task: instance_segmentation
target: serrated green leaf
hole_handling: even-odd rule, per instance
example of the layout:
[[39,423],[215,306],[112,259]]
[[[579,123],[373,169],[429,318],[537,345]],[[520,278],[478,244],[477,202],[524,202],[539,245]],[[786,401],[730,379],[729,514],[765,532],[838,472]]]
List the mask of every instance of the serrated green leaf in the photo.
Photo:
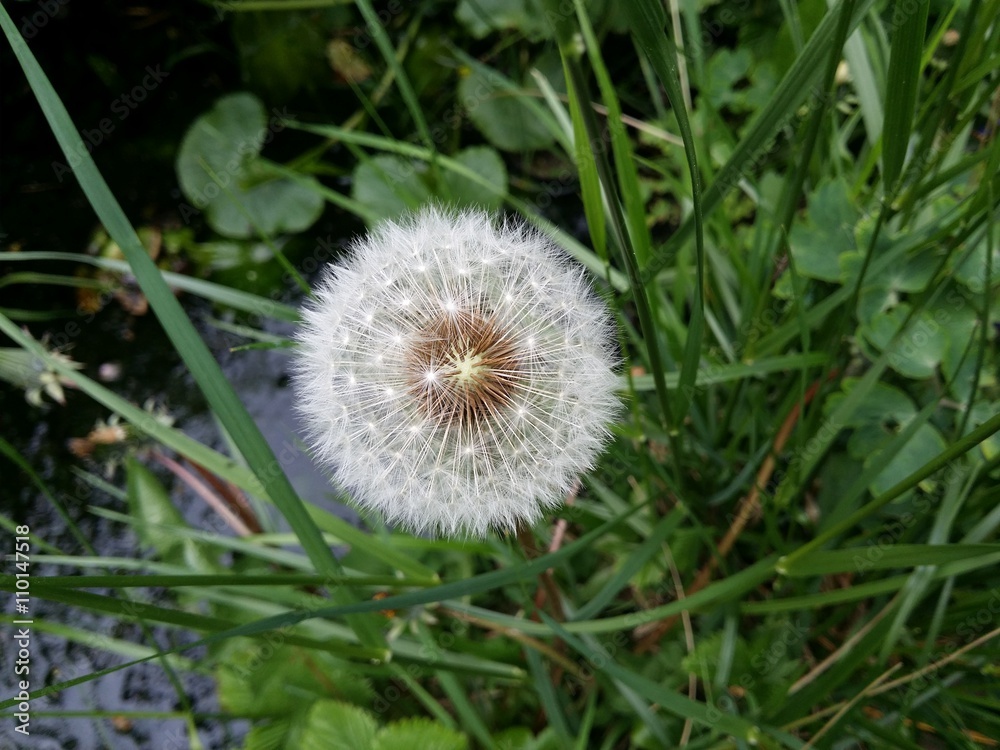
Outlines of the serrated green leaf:
[[244,639],[235,639],[225,645],[215,670],[220,703],[229,711],[238,715],[279,718],[307,709],[314,701],[334,699],[362,703],[372,700],[373,692],[366,680],[345,670],[343,662],[326,653],[287,645],[276,645]]
[[243,750],[292,750],[288,746],[288,737],[293,725],[292,720],[278,719],[262,724],[255,725],[247,734],[244,741]]
[[394,722],[384,727],[379,731],[370,750],[468,750],[468,739],[460,733],[427,719],[415,718]]
[[[375,718],[368,712],[356,706],[337,701],[319,701],[313,705],[308,714],[306,722],[300,737],[300,750],[373,750],[378,727]],[[415,750],[412,746],[409,750]]]

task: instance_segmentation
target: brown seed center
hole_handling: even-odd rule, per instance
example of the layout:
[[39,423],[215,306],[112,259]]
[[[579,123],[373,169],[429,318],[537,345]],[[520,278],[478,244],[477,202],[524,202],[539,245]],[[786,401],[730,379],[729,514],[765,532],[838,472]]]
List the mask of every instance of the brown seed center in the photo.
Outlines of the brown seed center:
[[409,350],[406,365],[410,392],[416,399],[421,409],[442,426],[456,426],[463,430],[474,427],[480,420],[489,418],[511,405],[519,377],[520,367],[515,341],[491,316],[477,312],[461,311],[444,314],[426,324]]

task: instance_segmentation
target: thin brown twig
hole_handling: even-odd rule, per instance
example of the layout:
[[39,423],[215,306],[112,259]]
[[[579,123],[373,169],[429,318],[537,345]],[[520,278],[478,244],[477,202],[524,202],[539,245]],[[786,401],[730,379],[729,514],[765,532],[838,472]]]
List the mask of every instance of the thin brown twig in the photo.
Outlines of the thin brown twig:
[[[665,555],[675,589],[678,602],[686,597],[682,580],[668,543],[664,542],[664,548]],[[685,636],[686,647],[689,654],[693,653],[695,649],[694,635],[689,611],[685,609],[681,613]],[[693,727],[693,721],[689,716],[685,721],[678,745],[683,747],[688,744]],[[693,672],[689,672],[689,679],[688,691],[690,700],[697,700],[697,675]]]
[[[793,406],[774,439],[772,447],[759,470],[754,483],[749,492],[741,501],[734,519],[727,532],[717,545],[717,551],[700,570],[693,583],[687,590],[688,594],[693,594],[706,586],[718,564],[730,551],[751,520],[759,518],[761,509],[760,498],[763,488],[767,486],[777,464],[777,457],[781,454],[797,423],[803,406],[809,405],[823,384],[823,380],[817,380],[810,385],[802,400]],[[673,615],[658,623],[644,635],[637,645],[636,653],[641,653],[651,650],[676,622],[679,616]],[[836,376],[838,370],[832,370],[827,379],[831,379]]]
[[890,602],[835,650],[828,655],[811,670],[796,681],[788,690],[788,695],[794,694],[809,684],[825,671],[836,664],[843,656],[847,652],[851,650],[857,642],[873,629],[893,608],[897,598],[893,598]]
[[240,536],[250,536],[252,532],[233,510],[229,507],[225,501],[211,490],[204,482],[187,469],[161,452],[155,449],[152,453],[153,458],[183,481],[200,497]]
[[[939,660],[920,669],[889,682],[880,685],[868,692],[866,696],[873,697],[902,686],[937,670],[979,646],[995,638],[1000,635],[1000,627],[983,635]],[[832,714],[840,712],[849,702],[842,701],[782,726],[784,731],[793,731]],[[989,746],[997,746],[998,742],[967,729],[962,732],[975,742]],[[924,731],[935,731],[932,726],[918,724],[918,728]]]
[[846,702],[808,741],[803,747],[804,750],[814,747],[816,742],[824,736],[858,703],[865,698],[873,694],[875,690],[890,676],[900,668],[902,664],[896,664],[875,679],[853,698]]
[[560,665],[565,671],[570,673],[582,681],[587,681],[587,677],[577,664],[554,648],[545,643],[514,628],[510,628],[473,615],[444,607],[441,611],[452,616],[509,638],[532,648]]

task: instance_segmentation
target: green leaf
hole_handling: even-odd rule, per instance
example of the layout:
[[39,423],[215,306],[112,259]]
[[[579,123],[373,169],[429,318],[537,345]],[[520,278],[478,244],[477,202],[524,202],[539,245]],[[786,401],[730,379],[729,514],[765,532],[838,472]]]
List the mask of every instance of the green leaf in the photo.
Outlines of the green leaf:
[[249,238],[257,232],[265,236],[286,232],[299,232],[311,226],[322,212],[324,203],[321,194],[305,185],[268,174],[258,160],[262,147],[282,125],[274,116],[269,123],[263,104],[252,94],[236,93],[222,98],[191,125],[182,142],[177,156],[176,167],[179,183],[186,197],[196,208],[203,209],[210,225],[221,234],[236,238]]
[[352,183],[352,198],[365,206],[379,219],[397,218],[431,199],[432,193],[426,181],[426,167],[411,160],[392,155],[379,155],[359,163],[354,172]]
[[[953,272],[955,279],[968,288],[971,293],[979,295],[983,293],[986,281],[987,257],[990,245],[989,238],[984,234],[969,253],[963,253],[962,259],[956,263]],[[997,274],[1000,269],[1000,236],[993,240],[992,259],[993,277],[992,282],[995,286],[998,282]]]
[[[355,201],[366,206],[375,219],[394,219],[432,200],[447,201],[451,206],[496,209],[502,204],[502,197],[508,188],[506,168],[498,153],[490,147],[481,146],[470,148],[458,153],[450,162],[461,170],[449,169],[441,174],[442,185],[434,185],[432,174],[425,163],[395,155],[381,154],[367,159],[358,164],[353,175],[352,196]],[[477,174],[477,179],[469,178],[468,174]]]
[[448,193],[452,198],[452,203],[461,206],[479,207],[491,210],[499,209],[502,204],[502,195],[508,190],[508,177],[505,164],[496,150],[486,146],[479,146],[465,149],[454,156],[455,162],[489,182],[494,188],[485,188],[482,184],[452,170],[445,171],[441,177],[448,187]]
[[518,30],[530,39],[538,40],[544,37],[547,31],[547,24],[534,0],[460,0],[455,12],[456,19],[475,37],[480,39],[495,31]]
[[375,719],[369,712],[357,707],[343,702],[326,700],[315,703],[310,710],[304,727],[301,734],[299,747],[303,750],[373,750],[378,727]]
[[[885,491],[915,472],[946,448],[946,443],[938,430],[931,425],[925,424],[919,427],[916,432],[869,485],[872,494],[877,495]],[[882,445],[896,433],[892,430],[876,425],[868,425],[853,434],[848,445],[853,455],[861,455],[864,459],[864,465],[866,469],[884,462],[880,454]],[[865,444],[864,449],[858,446]]]
[[395,722],[386,726],[379,732],[370,750],[468,750],[468,739],[458,732],[424,718],[417,718]]
[[539,102],[526,96],[510,81],[498,72],[473,60],[469,60],[469,72],[459,83],[458,92],[460,100],[472,121],[490,143],[500,149],[513,152],[539,150],[550,147],[555,141],[554,130],[545,124],[552,119]]
[[[878,382],[865,394],[860,402],[842,423],[844,427],[859,427],[874,423],[893,422],[897,424],[907,424],[917,411],[911,398],[898,388],[884,383]],[[824,404],[824,418],[829,420],[838,409],[846,397],[859,382],[858,378],[847,377],[841,383],[841,392],[832,394]]]
[[859,216],[857,209],[851,204],[847,186],[843,180],[823,182],[808,199],[808,221],[794,224],[789,235],[789,244],[794,261],[796,272],[803,276],[833,282],[845,281],[839,259],[842,254],[855,249],[854,228]]
[[[948,334],[927,310],[918,312],[908,328],[902,340],[894,346],[888,357],[889,366],[901,375],[913,379],[923,379],[933,376],[948,347]],[[910,312],[910,306],[904,302],[883,315],[875,316],[870,325],[863,325],[859,330],[865,341],[880,351],[885,351],[903,324]]]
[[371,701],[375,695],[366,680],[343,670],[343,662],[326,653],[293,646],[242,639],[234,639],[226,644],[215,670],[218,686],[219,701],[226,710],[236,715],[279,718],[307,709],[314,701],[336,699],[359,703]]

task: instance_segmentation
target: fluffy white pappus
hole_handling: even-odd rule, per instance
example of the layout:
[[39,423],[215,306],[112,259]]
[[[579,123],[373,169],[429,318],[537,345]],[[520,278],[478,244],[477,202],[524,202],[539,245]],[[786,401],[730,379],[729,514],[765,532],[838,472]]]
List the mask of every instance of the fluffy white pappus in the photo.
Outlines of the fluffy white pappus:
[[430,208],[400,221],[383,223],[352,245],[344,261],[327,269],[312,300],[304,309],[293,383],[314,455],[358,505],[416,533],[482,537],[492,530],[515,530],[520,523],[531,524],[565,499],[580,475],[593,467],[609,436],[608,427],[619,411],[613,321],[605,304],[591,289],[580,267],[543,235],[515,221],[497,222],[487,213]]

